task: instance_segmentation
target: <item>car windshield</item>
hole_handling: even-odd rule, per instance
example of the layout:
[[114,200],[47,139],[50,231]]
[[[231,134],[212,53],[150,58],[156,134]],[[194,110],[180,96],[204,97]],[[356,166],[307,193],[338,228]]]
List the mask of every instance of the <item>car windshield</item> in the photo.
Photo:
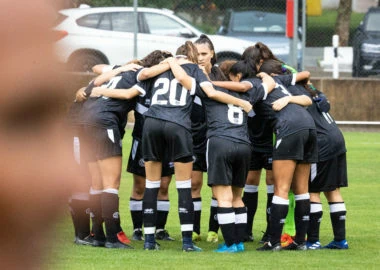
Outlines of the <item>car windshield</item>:
[[379,31],[380,19],[380,13],[371,13],[368,18],[366,26],[366,31]]
[[270,13],[258,11],[243,11],[239,12],[234,12],[233,16],[231,32],[246,32],[257,33],[280,34],[285,34],[286,25],[286,18],[285,14],[277,13]]

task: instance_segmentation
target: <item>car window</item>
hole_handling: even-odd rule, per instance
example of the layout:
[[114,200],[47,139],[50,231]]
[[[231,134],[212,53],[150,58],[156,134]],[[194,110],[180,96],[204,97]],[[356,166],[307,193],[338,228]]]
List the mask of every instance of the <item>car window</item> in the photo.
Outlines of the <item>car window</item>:
[[112,30],[114,31],[127,32],[134,32],[134,16],[133,12],[116,12],[112,13]]
[[285,33],[286,18],[285,14],[277,13],[271,13],[256,11],[248,11],[246,12],[235,12],[232,22],[231,29],[234,32],[239,32],[266,33],[281,33],[281,34]]
[[98,26],[98,29],[105,30],[110,30],[112,29],[111,16],[109,13],[104,13],[103,16],[101,16]]
[[164,15],[152,13],[146,13],[144,14],[149,30],[149,32],[152,34],[170,36],[181,36],[181,32],[185,27],[181,24],[171,18]]
[[80,18],[76,21],[79,26],[94,28],[97,28],[98,26],[99,20],[102,16],[102,14],[101,13],[97,13],[95,14],[91,14],[84,16]]
[[373,14],[369,14],[366,26],[366,31],[379,31],[380,19],[380,13],[371,13]]

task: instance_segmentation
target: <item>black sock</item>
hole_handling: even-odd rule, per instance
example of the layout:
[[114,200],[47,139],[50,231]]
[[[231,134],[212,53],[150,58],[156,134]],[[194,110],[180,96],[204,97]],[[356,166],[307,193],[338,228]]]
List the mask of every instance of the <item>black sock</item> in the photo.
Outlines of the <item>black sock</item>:
[[198,235],[200,234],[200,230],[201,216],[202,202],[201,197],[197,198],[193,198],[194,212],[194,224],[193,231],[197,233]]
[[254,185],[245,185],[244,193],[242,199],[247,209],[247,217],[246,234],[248,235],[252,235],[252,231],[254,218],[257,208],[258,202],[258,186]]
[[322,208],[322,204],[320,203],[315,202],[311,202],[310,207],[310,218],[308,230],[307,235],[307,241],[313,243],[319,241],[319,236],[320,226],[322,218],[323,213]]
[[83,239],[84,238],[90,234],[90,208],[89,197],[88,193],[84,194],[80,193],[82,194],[74,194],[71,198],[71,199],[69,203],[70,210],[73,222],[75,234],[79,239]]
[[151,181],[147,179],[146,180],[146,186],[143,199],[143,214],[144,234],[149,237],[145,237],[145,241],[148,241],[150,239],[154,239],[157,215],[157,197],[160,186],[160,181]]
[[218,232],[219,227],[217,215],[217,202],[216,198],[212,197],[210,209],[209,225],[209,229],[208,231]]
[[337,202],[331,203],[329,202],[330,211],[330,215],[334,236],[334,241],[341,241],[346,239],[346,228],[345,224],[346,218],[346,210],[345,203],[343,202]]
[[169,211],[170,207],[170,203],[169,200],[158,200],[157,203],[157,214],[156,227],[156,231],[164,229],[166,224]]
[[117,233],[121,232],[119,213],[119,198],[116,189],[108,189],[103,191],[101,200],[102,206],[102,216],[105,222],[106,234],[107,241],[111,242],[113,243],[117,241]]
[[307,193],[303,194],[295,195],[295,222],[296,232],[295,241],[297,244],[301,244],[305,242],[307,232],[309,224],[310,216],[310,198],[309,193]]
[[130,211],[134,230],[139,229],[141,230],[142,229],[143,221],[143,212],[142,210],[143,206],[143,201],[132,198],[130,198],[130,202],[129,203],[130,207]]
[[191,179],[187,180],[181,181],[176,181],[176,185],[178,193],[178,208],[179,216],[181,227],[183,242],[185,242],[185,240],[192,239],[193,226],[194,214],[194,207],[191,196]]
[[102,191],[100,190],[92,190],[91,188],[90,193],[91,212],[92,228],[93,229],[91,229],[95,239],[98,240],[104,241],[105,237],[103,226],[103,222],[104,222],[102,215],[102,203],[101,205]]
[[241,207],[237,208],[234,208],[235,216],[235,243],[237,244],[244,241],[245,239],[247,228],[246,230],[247,224],[247,211],[246,207]]
[[289,200],[287,200],[277,196],[273,196],[272,204],[270,212],[270,241],[272,245],[273,245],[277,244],[281,242],[281,237],[282,231],[286,217],[288,212],[289,204]]
[[270,229],[270,209],[271,207],[274,194],[273,192],[274,188],[273,185],[267,185],[267,195],[266,212],[266,220],[267,224],[266,231],[264,231],[268,233]]
[[217,216],[218,220],[225,243],[228,247],[230,246],[236,242],[235,237],[235,213],[233,208],[231,207],[217,207]]

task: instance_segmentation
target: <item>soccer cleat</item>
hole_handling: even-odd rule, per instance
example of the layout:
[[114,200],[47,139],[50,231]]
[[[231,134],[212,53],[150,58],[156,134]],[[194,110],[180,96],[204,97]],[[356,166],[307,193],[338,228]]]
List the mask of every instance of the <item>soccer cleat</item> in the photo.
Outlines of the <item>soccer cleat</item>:
[[311,242],[307,241],[306,244],[307,249],[314,250],[321,249],[322,247],[320,242],[319,241],[313,242]]
[[246,242],[253,242],[254,240],[254,238],[252,234],[251,235],[247,235],[245,236],[243,241]]
[[245,251],[245,247],[243,242],[239,242],[241,243],[236,244],[237,250],[238,252],[242,252]]
[[293,242],[286,246],[282,246],[282,250],[307,250],[307,247],[305,243],[299,244],[297,244],[294,240]]
[[284,247],[288,246],[289,245],[294,241],[292,236],[289,236],[291,235],[284,233],[286,234],[282,234],[281,237],[281,246]]
[[338,241],[332,241],[327,245],[322,248],[326,249],[348,249],[349,247],[347,242],[344,238],[344,240]]
[[200,234],[199,234],[195,232],[193,232],[192,235],[192,241],[197,242],[201,241],[201,237]]
[[269,234],[267,231],[266,232],[262,232],[264,233],[262,237],[262,238],[259,243],[262,244],[266,243],[264,242],[269,242],[270,239]]
[[160,245],[156,242],[144,242],[144,250],[158,250],[160,249]]
[[278,243],[274,245],[273,245],[269,242],[265,242],[263,246],[259,248],[255,249],[258,251],[281,251],[282,249],[281,245],[282,244]]
[[226,244],[221,244],[223,245],[219,245],[218,249],[214,250],[214,252],[221,253],[235,253],[239,252],[236,244],[232,244],[231,246],[227,246]]
[[106,241],[105,243],[105,247],[108,248],[126,249],[133,249],[133,247],[123,243],[118,240],[119,241],[113,242]]
[[197,246],[193,244],[183,244],[182,248],[183,252],[199,252],[203,251],[202,249]]
[[75,238],[74,243],[78,245],[88,245],[92,246],[93,244],[93,239],[92,235],[89,235],[85,237],[86,238],[81,239],[78,237]]
[[160,229],[156,231],[156,235],[155,236],[157,240],[172,241],[176,240],[175,239],[171,237],[170,236],[167,230]]
[[216,233],[217,232],[209,231],[207,237],[207,242],[211,242],[216,243],[218,242],[218,234]]
[[136,229],[133,231],[132,240],[138,241],[142,241],[144,240],[143,233],[141,229]]
[[131,243],[130,239],[129,239],[123,231],[119,231],[121,232],[117,233],[117,237],[118,241],[120,241],[122,243],[127,245]]

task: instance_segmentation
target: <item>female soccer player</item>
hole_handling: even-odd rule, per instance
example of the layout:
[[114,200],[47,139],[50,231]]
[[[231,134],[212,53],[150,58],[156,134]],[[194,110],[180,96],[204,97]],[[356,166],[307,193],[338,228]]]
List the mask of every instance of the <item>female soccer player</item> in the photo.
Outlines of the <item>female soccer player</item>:
[[[130,241],[123,232],[120,225],[119,210],[119,202],[118,191],[120,183],[122,154],[121,144],[121,140],[124,134],[124,129],[127,119],[127,113],[131,110],[135,108],[135,100],[121,100],[103,96],[96,98],[93,97],[84,102],[81,120],[86,126],[88,136],[93,146],[96,164],[99,166],[101,176],[97,183],[93,182],[94,190],[102,190],[101,194],[92,194],[101,196],[101,201],[99,197],[98,203],[94,208],[94,213],[101,213],[101,217],[104,219],[107,236],[105,244],[106,248],[132,248],[128,245]],[[97,91],[103,88],[120,89],[116,92],[127,92],[121,89],[127,89],[137,83],[135,71],[128,71],[114,77],[102,87],[92,89],[93,95],[97,95]],[[94,231],[94,240],[102,240],[97,238],[97,231],[102,231],[102,224],[100,219]],[[154,58],[154,53],[147,57]],[[162,59],[155,58],[157,63]],[[147,65],[148,61],[142,63]]]
[[323,247],[330,249],[348,249],[348,245],[346,239],[346,230],[345,226],[346,220],[346,209],[344,201],[340,191],[340,187],[347,187],[348,183],[347,176],[347,169],[345,141],[342,133],[329,113],[330,109],[330,105],[325,95],[319,91],[309,82],[309,83],[298,89],[313,99],[313,104],[307,108],[314,120],[316,125],[318,146],[318,163],[312,164],[309,188],[311,205],[310,218],[306,244],[309,249],[318,249],[322,248],[319,239],[319,230],[323,212],[321,202],[320,193],[323,192],[329,204],[330,212],[330,216],[334,237],[333,241]]
[[[245,250],[243,242],[245,239],[247,220],[247,213],[246,208],[242,200],[242,192],[247,176],[250,162],[251,152],[251,143],[248,135],[247,124],[247,114],[243,113],[241,109],[231,105],[224,104],[208,99],[203,99],[206,107],[208,128],[207,135],[208,140],[207,149],[208,173],[208,184],[211,186],[218,203],[217,212],[217,216],[221,229],[225,243],[218,248],[215,252],[228,253],[240,252]],[[260,88],[249,90],[257,92],[254,95],[263,97],[274,88],[275,84],[274,80],[269,76],[265,74],[258,74],[264,79]],[[231,92],[223,90],[239,97],[249,98],[248,94],[242,93]]]
[[[193,241],[197,241],[201,240],[200,234],[201,212],[202,207],[201,190],[203,182],[203,172],[207,172],[206,155],[206,147],[207,141],[206,134],[207,128],[204,108],[201,99],[196,96],[194,102],[191,115],[193,144],[194,160],[191,181],[192,179],[192,195],[194,206],[194,222]],[[219,68],[215,65],[217,60],[213,43],[211,41],[207,36],[202,34],[194,43],[197,49],[199,66],[210,80],[225,80],[224,76]],[[218,233],[219,226],[216,219],[216,209],[217,201],[213,196],[211,203],[209,222],[209,228],[207,238],[207,242],[218,242]]]
[[[200,250],[192,243],[193,221],[193,205],[191,197],[192,148],[191,127],[190,114],[195,92],[201,91],[197,88],[199,84],[209,97],[239,106],[248,112],[251,106],[248,102],[215,90],[198,66],[198,53],[195,46],[191,42],[187,42],[178,49],[176,55],[178,62],[185,71],[184,76],[177,76],[176,61],[169,61],[172,71],[166,72],[154,79],[152,91],[152,102],[149,110],[145,113],[146,119],[144,123],[143,146],[144,158],[146,166],[146,188],[143,201],[144,217],[145,249],[157,249],[154,233],[155,225],[155,217],[157,206],[156,199],[159,186],[164,152],[169,152],[170,160],[174,160],[176,183],[179,200],[178,204],[183,243],[182,250],[187,251],[196,251]],[[191,77],[190,83],[186,82],[189,76]]]

